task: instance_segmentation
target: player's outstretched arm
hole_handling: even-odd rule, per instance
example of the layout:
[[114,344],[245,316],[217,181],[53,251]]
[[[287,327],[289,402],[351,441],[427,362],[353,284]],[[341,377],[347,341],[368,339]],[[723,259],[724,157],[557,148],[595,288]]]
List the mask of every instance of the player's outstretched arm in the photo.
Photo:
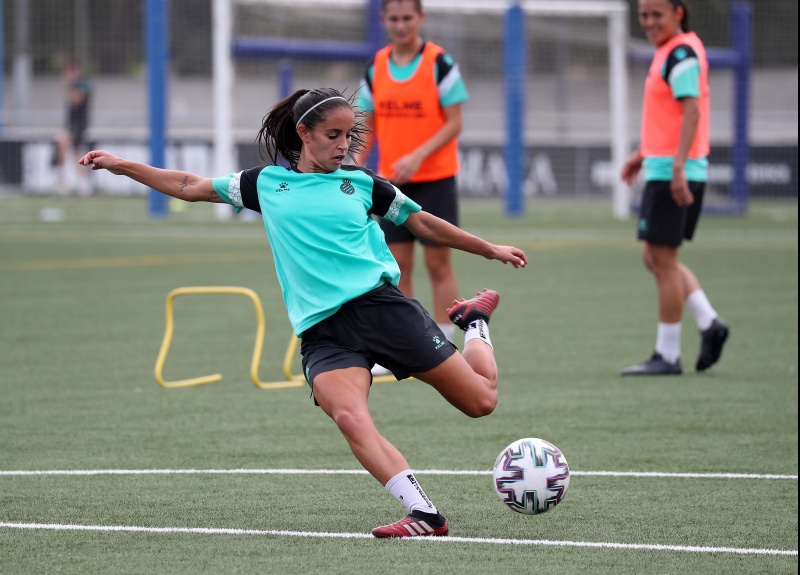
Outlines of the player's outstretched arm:
[[465,231],[427,212],[421,211],[409,216],[403,225],[413,233],[418,238],[463,251],[506,263],[510,263],[516,268],[525,267],[527,263],[527,258],[524,252],[516,247],[495,245]]
[[211,178],[206,178],[187,172],[157,168],[144,164],[123,159],[102,150],[95,150],[89,152],[79,160],[79,165],[90,166],[94,170],[104,169],[116,175],[123,175],[169,196],[192,202],[203,201],[223,204],[223,200],[214,192]]

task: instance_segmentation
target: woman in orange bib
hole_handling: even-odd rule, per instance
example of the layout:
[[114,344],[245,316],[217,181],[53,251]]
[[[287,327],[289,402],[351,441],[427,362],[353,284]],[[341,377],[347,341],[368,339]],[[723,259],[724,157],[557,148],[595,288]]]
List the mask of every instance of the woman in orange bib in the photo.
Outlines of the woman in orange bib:
[[658,290],[659,318],[655,351],[646,361],[622,370],[621,375],[681,375],[681,320],[684,304],[692,312],[701,335],[701,348],[694,368],[702,372],[718,361],[730,329],[713,308],[693,272],[678,260],[678,252],[683,240],[692,240],[701,211],[708,169],[710,107],[707,58],[703,43],[689,28],[689,10],[686,0],[639,0],[638,13],[640,23],[648,39],[657,47],[645,84],[640,147],[631,154],[622,168],[621,177],[627,184],[633,184],[643,168],[646,180],[638,223],[638,238],[644,242],[643,259],[646,266],[655,277]]
[[[371,130],[367,151],[358,160],[363,163],[372,144],[377,142],[379,154],[378,174],[389,180],[427,211],[455,225],[459,225],[456,178],[459,169],[457,137],[462,127],[461,104],[469,99],[458,66],[442,48],[420,37],[420,28],[426,17],[420,0],[383,0],[381,18],[391,40],[390,44],[378,51],[368,66],[359,96],[359,105],[366,114],[366,121]],[[449,248],[423,241],[424,258],[432,288],[434,318],[450,340],[453,334],[453,326],[445,312],[459,293]],[[389,247],[401,270],[400,290],[408,297],[413,297],[412,275],[415,249],[415,237],[394,226],[385,226],[381,224]],[[372,372],[377,375],[384,374],[379,364]]]

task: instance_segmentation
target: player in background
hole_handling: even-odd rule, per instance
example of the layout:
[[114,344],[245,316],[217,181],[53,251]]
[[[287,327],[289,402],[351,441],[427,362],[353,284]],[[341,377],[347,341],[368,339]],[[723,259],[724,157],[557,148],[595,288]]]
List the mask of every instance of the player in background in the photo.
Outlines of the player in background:
[[[420,28],[426,16],[420,0],[382,0],[381,20],[392,42],[377,52],[367,67],[357,103],[365,112],[369,131],[366,151],[355,160],[363,164],[376,138],[379,155],[378,173],[401,189],[403,193],[431,213],[457,226],[459,222],[456,176],[459,170],[457,137],[462,130],[462,104],[467,101],[468,95],[457,64],[442,48],[420,36]],[[449,247],[424,240],[419,240],[423,247],[424,259],[431,285],[434,318],[448,338],[452,338],[455,328],[448,320],[446,309],[459,292]],[[404,228],[381,222],[389,247],[401,270],[400,290],[407,296],[414,297],[413,272],[417,237]],[[372,372],[378,376],[388,372],[378,364]]]
[[362,167],[344,164],[345,158],[359,150],[364,129],[348,100],[334,89],[299,90],[274,106],[265,117],[258,135],[260,149],[277,165],[278,155],[288,160],[291,166],[267,165],[212,179],[184,172],[156,168],[116,157],[104,151],[90,151],[79,163],[123,175],[170,196],[186,200],[228,204],[261,213],[290,321],[301,342],[303,371],[316,403],[336,423],[357,459],[410,512],[403,520],[371,530],[376,537],[442,536],[448,534],[449,524],[423,491],[404,456],[376,429],[367,405],[372,379],[370,369],[377,361],[391,369],[398,379],[411,375],[435,388],[448,402],[471,418],[491,414],[497,403],[497,369],[487,321],[500,300],[497,293],[487,289],[470,299],[451,302],[450,320],[465,331],[463,356],[446,338],[436,323],[417,301],[404,295],[397,287],[401,273],[372,214],[408,230],[417,237],[518,267],[528,264],[524,253],[515,247],[494,245],[424,211],[391,183]]
[[684,305],[689,308],[701,333],[701,347],[695,366],[697,371],[704,371],[718,361],[730,330],[712,306],[693,272],[679,261],[679,249],[683,240],[692,240],[701,211],[708,170],[710,106],[707,59],[703,43],[689,28],[689,9],[685,0],[639,0],[638,13],[640,23],[648,39],[657,48],[645,83],[640,146],[628,158],[621,171],[621,178],[631,186],[643,168],[646,182],[638,222],[638,239],[644,241],[643,258],[645,265],[654,276],[657,284],[659,316],[655,351],[647,361],[621,370],[621,375],[681,375],[681,319]]
[[91,194],[90,182],[85,171],[80,170],[77,176],[77,182],[71,182],[72,168],[73,164],[67,165],[68,158],[72,163],[86,151],[85,133],[89,122],[89,113],[91,98],[91,84],[80,63],[77,59],[71,57],[67,60],[61,75],[61,82],[65,91],[67,101],[66,120],[66,128],[58,137],[56,143],[56,162],[60,193],[69,193],[74,183],[79,195],[84,196]]

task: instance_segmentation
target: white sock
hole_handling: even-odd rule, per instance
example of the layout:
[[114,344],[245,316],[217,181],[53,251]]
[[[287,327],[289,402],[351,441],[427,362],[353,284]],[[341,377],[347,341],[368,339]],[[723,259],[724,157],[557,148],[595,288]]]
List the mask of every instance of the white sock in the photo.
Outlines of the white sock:
[[655,351],[661,355],[664,360],[670,363],[675,363],[680,357],[681,323],[668,323],[658,322],[657,337]]
[[710,302],[702,289],[694,290],[686,299],[685,304],[693,315],[700,331],[704,331],[710,327],[713,321],[718,315],[712,306]]
[[436,514],[438,511],[432,503],[419,485],[411,469],[399,473],[389,480],[385,486],[386,490],[410,511],[419,511]]
[[464,346],[466,347],[467,343],[473,339],[480,339],[493,348],[489,334],[488,324],[483,320],[477,320],[470,323],[465,331],[464,340]]
[[438,327],[441,329],[445,336],[448,340],[452,341],[453,337],[455,333],[455,328],[456,328],[455,324],[449,322],[445,324],[437,323]]

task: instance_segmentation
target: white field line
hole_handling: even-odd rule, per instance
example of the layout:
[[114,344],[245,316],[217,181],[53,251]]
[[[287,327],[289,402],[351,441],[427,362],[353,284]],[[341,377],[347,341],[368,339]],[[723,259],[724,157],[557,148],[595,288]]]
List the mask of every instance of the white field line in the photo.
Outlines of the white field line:
[[[0,476],[85,476],[108,475],[193,475],[208,474],[231,475],[366,475],[366,470],[348,469],[93,469],[89,470],[0,470]],[[611,477],[656,478],[717,479],[793,480],[797,480],[799,475],[724,473],[686,473],[615,471],[578,471],[573,470],[570,475],[579,476]],[[414,470],[417,475],[463,475],[467,476],[492,475],[492,470]]]
[[[616,549],[624,550],[665,551],[690,553],[786,556],[798,556],[798,550],[723,547],[683,546],[651,544],[627,544],[623,543],[520,539],[460,537],[446,536],[448,537],[414,537],[409,540],[442,543],[469,543],[503,545],[537,546]],[[271,536],[286,537],[357,539],[374,539],[373,535],[362,533],[308,532],[280,530],[263,530],[223,528],[153,527],[131,526],[116,526],[57,524],[15,523],[0,522],[0,528],[15,529],[63,531],[128,532],[171,534]]]

